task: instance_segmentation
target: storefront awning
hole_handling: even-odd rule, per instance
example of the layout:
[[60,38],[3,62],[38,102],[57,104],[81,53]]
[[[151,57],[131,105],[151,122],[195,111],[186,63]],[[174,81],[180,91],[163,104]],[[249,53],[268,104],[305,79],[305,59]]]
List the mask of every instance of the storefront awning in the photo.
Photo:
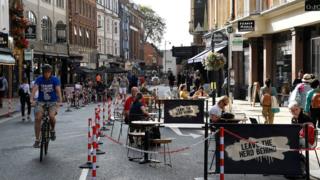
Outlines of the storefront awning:
[[14,57],[10,54],[0,54],[0,65],[15,65],[15,61]]
[[[189,59],[188,60],[188,64],[197,63],[201,62],[206,58],[209,53],[210,51],[211,53],[212,48],[210,48],[212,47],[208,48],[201,52],[195,56]],[[214,50],[215,52],[219,52],[220,51],[226,47],[227,47],[227,41],[224,41],[216,45]]]

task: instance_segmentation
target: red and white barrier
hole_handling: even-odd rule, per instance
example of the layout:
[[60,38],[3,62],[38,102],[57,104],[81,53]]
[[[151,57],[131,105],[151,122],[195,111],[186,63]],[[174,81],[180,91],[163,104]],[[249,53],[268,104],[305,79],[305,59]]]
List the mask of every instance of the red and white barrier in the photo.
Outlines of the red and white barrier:
[[100,127],[100,115],[99,115],[100,113],[100,106],[98,106],[99,108],[96,108],[95,111],[95,120],[96,130],[96,134],[92,136],[95,136],[97,140],[97,147],[96,151],[98,155],[105,154],[105,152],[99,149],[99,143],[103,144],[101,143],[103,142],[99,142],[99,137],[105,137],[103,136],[105,135],[101,134]]
[[220,130],[220,180],[224,180],[224,127],[221,127]]
[[92,158],[92,180],[96,180],[96,166],[97,158],[96,158],[98,146],[97,139],[97,135],[96,137],[97,131],[97,125],[95,122],[92,128],[93,128],[93,139],[92,143],[93,147]]
[[111,110],[112,102],[110,98],[108,98],[108,107],[107,105],[108,109],[108,120],[107,118],[108,124],[111,124]]

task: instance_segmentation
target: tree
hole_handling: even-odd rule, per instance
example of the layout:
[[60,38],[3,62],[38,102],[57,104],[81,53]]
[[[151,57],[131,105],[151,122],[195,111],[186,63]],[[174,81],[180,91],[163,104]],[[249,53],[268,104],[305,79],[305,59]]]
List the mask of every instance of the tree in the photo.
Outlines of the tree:
[[158,15],[155,11],[148,7],[142,6],[141,5],[140,9],[144,16],[145,16],[145,20],[144,24],[145,32],[144,42],[148,42],[146,41],[153,43],[161,43],[166,27],[166,25],[165,20]]

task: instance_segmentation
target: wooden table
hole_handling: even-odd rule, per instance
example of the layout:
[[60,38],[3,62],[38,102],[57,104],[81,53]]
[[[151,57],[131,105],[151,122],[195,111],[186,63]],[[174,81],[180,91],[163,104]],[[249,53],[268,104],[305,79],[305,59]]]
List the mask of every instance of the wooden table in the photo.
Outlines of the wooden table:
[[[149,131],[150,131],[152,127],[162,124],[161,122],[153,121],[133,121],[130,123],[136,125],[140,126],[145,129],[144,146],[144,150],[147,151],[148,151],[149,147]],[[159,162],[159,161],[151,159],[149,159],[148,154],[149,153],[144,153],[144,158],[138,163],[143,164],[151,162]]]

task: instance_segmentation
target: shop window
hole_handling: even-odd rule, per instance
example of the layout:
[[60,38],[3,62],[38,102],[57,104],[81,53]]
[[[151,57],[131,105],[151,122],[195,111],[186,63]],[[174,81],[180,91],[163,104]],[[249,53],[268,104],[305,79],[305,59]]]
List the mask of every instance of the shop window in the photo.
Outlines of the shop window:
[[320,37],[315,38],[311,39],[311,56],[312,54],[311,61],[311,66],[312,70],[311,68],[313,75],[314,73],[316,77],[319,77],[320,75]]
[[37,23],[36,17],[34,13],[31,11],[27,11],[26,15],[27,13],[27,18],[29,22],[33,25],[36,25]]

